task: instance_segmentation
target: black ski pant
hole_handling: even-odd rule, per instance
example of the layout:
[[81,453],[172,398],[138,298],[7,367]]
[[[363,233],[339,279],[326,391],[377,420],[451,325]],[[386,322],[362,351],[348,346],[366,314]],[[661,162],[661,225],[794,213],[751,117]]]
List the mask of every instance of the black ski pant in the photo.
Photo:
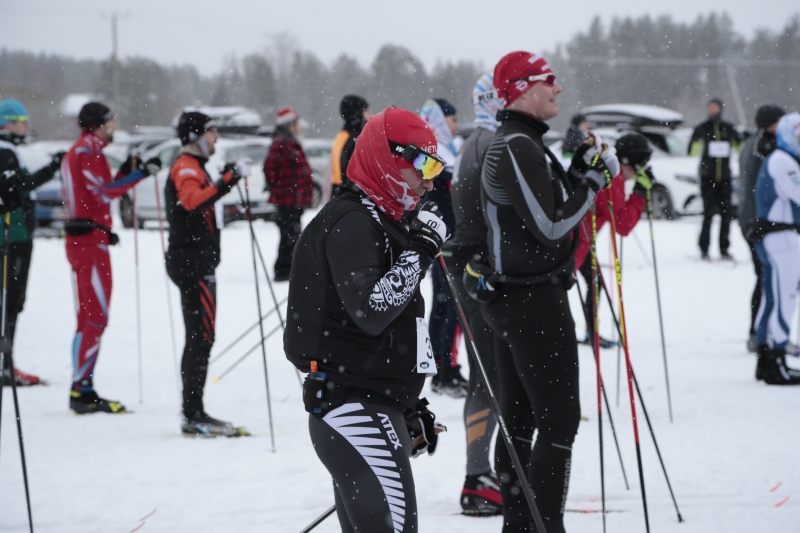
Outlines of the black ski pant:
[[182,310],[185,328],[185,344],[181,364],[181,371],[183,386],[183,411],[185,416],[190,417],[198,413],[204,412],[203,397],[204,388],[207,376],[210,353],[215,339],[216,293],[215,275],[211,274],[201,278],[191,277],[170,277],[180,290]]
[[303,209],[298,207],[279,207],[276,222],[280,232],[280,241],[278,251],[278,256],[274,268],[274,275],[278,278],[288,279],[290,272],[294,248],[301,234],[301,217],[303,213]]
[[[492,412],[487,391],[480,376],[479,371],[472,359],[468,357],[470,368],[466,399],[463,412],[467,441],[467,460],[466,471],[468,475],[479,475],[487,473],[491,468],[490,454],[491,442],[496,426],[496,418]],[[482,315],[479,302],[469,297],[463,285],[463,266],[451,270],[455,287],[480,357],[492,388],[497,393],[499,385],[497,381],[497,371],[494,353],[494,335]],[[434,270],[441,271],[435,264]],[[448,269],[452,261],[448,260]],[[499,440],[498,445],[504,446]]]
[[411,441],[402,413],[395,409],[353,398],[343,405],[329,412],[321,419],[309,414],[309,432],[316,453],[333,478],[335,506],[343,533],[405,533],[419,531],[414,480],[410,463]]
[[755,248],[755,244],[748,241],[752,257],[754,269],[756,276],[756,281],[751,300],[751,313],[750,336],[755,335],[755,329],[756,317],[761,302],[762,294],[762,283],[761,279],[763,267]]
[[[25,243],[9,243],[7,282],[7,292],[6,337],[12,350],[18,314],[22,312],[24,306],[33,246],[32,242]],[[4,368],[10,368],[10,358],[4,357]],[[0,312],[2,309],[2,299],[0,299]]]
[[732,188],[730,178],[724,178],[720,181],[710,178],[701,178],[701,193],[704,207],[702,227],[699,242],[699,247],[704,254],[709,252],[710,242],[710,235],[712,219],[715,214],[719,214],[721,219],[720,225],[719,244],[720,254],[726,254],[729,246],[729,230],[732,217],[731,208],[731,192]]
[[[484,317],[495,334],[495,353],[499,383],[498,399],[502,413],[520,459],[527,468],[527,476],[549,533],[563,532],[563,517],[567,496],[571,465],[571,449],[580,420],[578,349],[566,290],[560,287],[547,286],[505,290],[494,302],[483,306]],[[505,445],[497,442],[495,466],[500,481],[504,505],[504,532],[536,531],[526,500]],[[535,430],[539,430],[534,443],[533,438]]]
[[[580,273],[587,285],[586,296],[584,300],[583,311],[586,323],[586,332],[588,340],[593,344],[594,342],[594,320],[593,311],[592,288],[593,281],[592,278],[591,257],[591,253],[586,255],[586,257],[579,270]],[[580,290],[579,286],[576,290]]]

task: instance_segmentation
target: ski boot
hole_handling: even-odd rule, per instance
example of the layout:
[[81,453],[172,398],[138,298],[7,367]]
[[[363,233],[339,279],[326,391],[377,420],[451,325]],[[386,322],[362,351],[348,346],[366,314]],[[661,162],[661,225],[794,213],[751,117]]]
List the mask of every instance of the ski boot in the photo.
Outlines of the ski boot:
[[448,364],[437,365],[438,369],[438,373],[432,377],[431,386],[432,391],[438,394],[445,394],[455,398],[465,398],[467,394],[467,388],[468,382],[460,373],[460,365],[452,367]]
[[500,493],[499,481],[492,471],[479,475],[467,475],[464,484],[461,495],[461,500],[462,514],[472,516],[477,516],[481,517],[501,515],[503,511],[503,506],[502,497]]
[[[619,345],[618,341],[613,341],[600,336],[600,349],[610,349],[615,347]],[[583,339],[577,342],[584,345],[593,346],[593,340],[588,331]]]
[[77,414],[89,414],[103,412],[114,414],[127,414],[126,408],[121,403],[100,398],[94,390],[83,392],[72,390],[70,393],[70,408]]
[[[14,376],[17,387],[22,387],[40,385],[49,385],[46,381],[34,375],[25,373],[15,368],[14,371]],[[4,369],[2,374],[3,380],[3,386],[11,386],[11,378],[9,369]]]
[[218,420],[211,417],[203,411],[199,411],[189,416],[185,416],[181,427],[182,433],[186,436],[192,436],[207,437],[211,438],[219,436],[226,437],[233,437],[250,436],[248,432],[241,428],[234,427],[232,423]]
[[746,346],[747,344],[747,351],[750,353],[757,353],[758,351],[757,337],[754,333],[749,336]]
[[800,371],[788,367],[785,360],[786,356],[786,349],[771,349],[766,345],[759,345],[758,350],[758,359],[756,371],[756,379],[770,385],[800,385]]

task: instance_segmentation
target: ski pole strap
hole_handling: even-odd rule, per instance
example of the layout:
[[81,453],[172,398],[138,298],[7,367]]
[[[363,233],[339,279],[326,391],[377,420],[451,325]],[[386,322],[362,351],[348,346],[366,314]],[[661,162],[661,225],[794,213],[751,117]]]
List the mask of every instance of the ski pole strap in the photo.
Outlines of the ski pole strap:
[[754,243],[758,242],[764,238],[767,234],[782,231],[795,231],[800,233],[800,225],[776,222],[760,219],[758,219],[750,225],[747,232],[748,234],[748,240]]
[[119,243],[119,239],[118,235],[112,232],[110,228],[97,223],[91,220],[85,219],[73,219],[65,222],[64,227],[65,234],[74,236],[87,234],[96,229],[106,233],[109,237],[109,245],[115,245]]

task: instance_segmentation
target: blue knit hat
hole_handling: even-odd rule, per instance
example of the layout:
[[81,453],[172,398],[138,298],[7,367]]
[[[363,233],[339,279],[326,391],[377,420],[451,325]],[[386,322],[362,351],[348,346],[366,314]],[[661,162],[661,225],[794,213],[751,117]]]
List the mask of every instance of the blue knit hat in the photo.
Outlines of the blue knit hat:
[[26,121],[29,117],[28,112],[22,103],[16,100],[10,99],[0,101],[0,128],[9,122]]
[[433,100],[438,104],[444,114],[445,117],[450,116],[458,114],[457,113],[456,109],[450,102],[443,98],[434,98]]

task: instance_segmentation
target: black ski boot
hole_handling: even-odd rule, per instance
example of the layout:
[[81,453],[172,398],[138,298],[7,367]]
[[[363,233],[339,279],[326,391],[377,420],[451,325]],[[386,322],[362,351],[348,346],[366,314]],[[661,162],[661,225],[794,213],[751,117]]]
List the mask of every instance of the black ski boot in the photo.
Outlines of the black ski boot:
[[467,475],[464,484],[461,495],[461,500],[462,514],[473,516],[492,516],[501,515],[503,511],[502,497],[499,491],[499,481],[492,471],[479,475]]
[[460,365],[452,367],[448,364],[437,365],[438,371],[433,377],[431,383],[431,388],[433,392],[440,394],[445,394],[455,398],[465,398],[467,394],[467,389],[468,381],[460,373]]
[[786,364],[786,353],[785,349],[771,349],[766,345],[759,345],[758,350],[758,361],[756,371],[756,379],[771,385],[800,385],[800,371],[789,368]]
[[248,432],[241,428],[234,427],[232,423],[218,420],[211,417],[203,411],[198,411],[190,416],[185,416],[182,425],[182,433],[187,436],[214,437],[220,436],[225,437],[233,437],[250,436]]
[[127,414],[125,406],[118,402],[104,399],[98,396],[94,390],[86,392],[80,392],[73,390],[70,393],[70,408],[77,414],[89,414],[103,412],[113,414]]

